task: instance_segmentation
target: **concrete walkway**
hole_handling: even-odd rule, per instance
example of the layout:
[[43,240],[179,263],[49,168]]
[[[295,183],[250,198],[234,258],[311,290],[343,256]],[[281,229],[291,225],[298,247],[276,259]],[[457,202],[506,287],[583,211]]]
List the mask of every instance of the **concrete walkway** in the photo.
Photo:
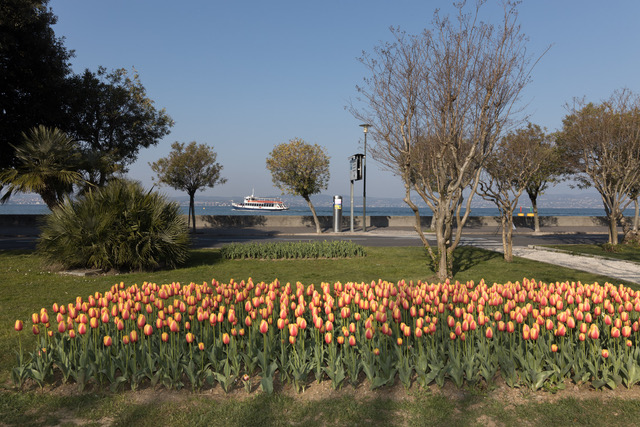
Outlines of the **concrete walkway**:
[[581,256],[565,253],[526,247],[514,247],[513,252],[514,256],[547,263],[615,278],[629,282],[640,284],[640,264],[601,257],[585,256]]
[[[631,262],[617,260],[598,256],[583,256],[571,254],[563,251],[558,251],[536,246],[513,246],[513,255],[519,257],[587,272],[614,278],[633,283],[640,284],[640,264]],[[501,241],[480,241],[476,242],[468,242],[462,243],[469,246],[473,246],[502,253],[504,252]]]

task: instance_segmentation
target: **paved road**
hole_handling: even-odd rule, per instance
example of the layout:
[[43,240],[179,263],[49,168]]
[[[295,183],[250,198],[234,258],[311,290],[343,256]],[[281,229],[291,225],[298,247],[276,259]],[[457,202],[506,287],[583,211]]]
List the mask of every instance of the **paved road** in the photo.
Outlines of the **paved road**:
[[[422,244],[416,232],[409,230],[375,230],[364,233],[340,233],[326,232],[319,235],[303,230],[294,229],[282,231],[269,231],[241,230],[221,233],[203,232],[197,233],[194,237],[193,244],[195,248],[218,248],[232,242],[244,242],[255,241],[259,242],[278,241],[340,240],[348,240],[367,246],[421,246]],[[603,243],[607,241],[607,235],[603,233],[589,233],[549,234],[535,235],[529,232],[514,234],[514,246],[585,243],[590,244]],[[496,246],[501,246],[501,236],[492,230],[475,230],[463,233],[462,244],[485,247]],[[33,233],[22,235],[9,235],[0,233],[0,250],[15,249],[34,249],[38,237]],[[428,240],[435,243],[435,237],[428,235]]]

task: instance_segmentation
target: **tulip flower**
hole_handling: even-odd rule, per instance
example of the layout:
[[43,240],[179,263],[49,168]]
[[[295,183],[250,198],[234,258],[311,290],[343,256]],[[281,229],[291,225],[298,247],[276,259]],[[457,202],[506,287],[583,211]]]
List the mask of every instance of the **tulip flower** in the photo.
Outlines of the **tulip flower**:
[[18,332],[22,331],[23,327],[23,323],[22,320],[16,320],[14,326],[15,331],[19,331]]
[[130,339],[131,342],[134,343],[138,341],[138,336],[137,331],[133,330],[132,330],[129,335]]
[[223,344],[228,345],[230,342],[230,337],[228,333],[224,333],[222,339]]
[[151,336],[153,333],[153,329],[152,325],[148,324],[146,324],[145,326],[144,324],[143,332],[145,336]]
[[488,339],[492,339],[493,337],[493,331],[491,327],[487,327],[486,331],[485,332],[485,337]]
[[169,338],[169,334],[167,332],[163,332],[161,335],[161,338],[162,342],[168,342]]
[[259,330],[262,334],[266,334],[268,332],[268,328],[269,326],[266,320],[263,319],[260,324],[259,329]]
[[601,355],[602,353],[602,357],[606,359],[607,358],[609,357],[609,351],[607,349],[603,349]]
[[325,333],[324,339],[326,343],[326,344],[330,344],[332,341],[332,336],[331,332],[326,332],[328,333]]
[[112,345],[112,339],[109,335],[103,337],[103,342],[104,346],[109,347]]
[[40,332],[40,331],[37,325],[34,324],[32,327],[32,332],[34,335],[38,335]]

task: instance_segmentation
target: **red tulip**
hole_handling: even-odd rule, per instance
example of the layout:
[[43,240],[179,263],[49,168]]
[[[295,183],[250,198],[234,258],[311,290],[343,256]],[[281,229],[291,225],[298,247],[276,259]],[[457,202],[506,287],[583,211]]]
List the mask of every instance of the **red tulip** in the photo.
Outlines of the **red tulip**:
[[66,329],[66,326],[64,322],[60,322],[58,325],[58,332],[60,333],[64,333]]
[[137,331],[133,330],[129,333],[130,341],[134,343],[138,341],[138,336]]
[[296,324],[290,324],[289,327],[289,332],[291,336],[296,337],[297,337],[298,333],[298,325]]
[[41,322],[40,321],[39,314],[37,313],[33,313],[32,316],[32,322],[33,324],[37,324]]
[[16,320],[14,326],[15,331],[19,331],[18,332],[22,331],[23,327],[23,323],[22,320]]
[[186,338],[187,343],[192,344],[194,340],[194,335],[190,332],[188,333],[187,333],[185,338]]
[[81,322],[78,326],[78,332],[81,336],[82,335],[86,334],[87,330],[86,324],[82,323]]
[[485,335],[487,339],[492,339],[493,337],[493,331],[491,327],[488,327],[485,332]]
[[223,344],[228,345],[230,342],[230,337],[228,333],[224,333],[222,338]]
[[32,331],[34,335],[38,335],[40,332],[38,326],[34,324],[32,327]]
[[104,336],[103,339],[104,346],[109,347],[112,345],[112,339],[111,337],[107,335],[108,336]]
[[205,346],[203,342],[199,342],[198,344],[198,348],[200,351],[204,351],[205,350]]
[[161,335],[161,338],[162,342],[168,342],[169,338],[169,334],[167,332],[163,332]]
[[605,358],[605,359],[609,357],[609,351],[607,349],[603,349],[602,352],[602,357]]
[[171,322],[170,320],[169,327],[170,331],[176,333],[174,332],[179,332],[179,325],[177,321],[173,320]]
[[259,329],[259,330],[262,334],[266,334],[268,332],[268,328],[269,326],[266,320],[263,319],[260,324]]
[[331,332],[327,332],[324,337],[326,344],[330,344],[332,341],[332,336]]

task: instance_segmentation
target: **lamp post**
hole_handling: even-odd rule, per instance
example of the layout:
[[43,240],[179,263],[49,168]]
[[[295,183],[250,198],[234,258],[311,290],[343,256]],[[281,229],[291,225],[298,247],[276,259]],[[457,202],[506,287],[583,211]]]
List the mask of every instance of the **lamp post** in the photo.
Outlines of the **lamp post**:
[[363,232],[366,232],[366,158],[367,138],[368,128],[372,125],[364,123],[359,126],[363,127],[364,137],[364,153],[362,166],[363,178]]

